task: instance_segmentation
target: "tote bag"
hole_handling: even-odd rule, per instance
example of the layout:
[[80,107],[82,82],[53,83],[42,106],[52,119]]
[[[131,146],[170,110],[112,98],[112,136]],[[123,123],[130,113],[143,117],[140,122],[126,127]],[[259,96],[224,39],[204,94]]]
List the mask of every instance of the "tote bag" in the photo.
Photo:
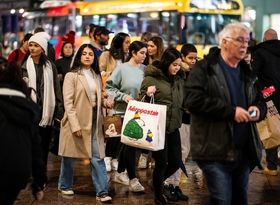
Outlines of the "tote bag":
[[266,101],[267,107],[267,113],[266,118],[262,121],[256,124],[259,132],[260,138],[262,142],[265,149],[273,148],[274,147],[280,145],[280,116],[273,102],[271,100],[267,102]]
[[121,142],[127,145],[135,147],[149,150],[154,151],[160,150],[164,148],[165,139],[166,119],[166,112],[167,108],[166,105],[162,105],[150,103],[139,101],[131,100],[128,104],[124,117],[121,135]]

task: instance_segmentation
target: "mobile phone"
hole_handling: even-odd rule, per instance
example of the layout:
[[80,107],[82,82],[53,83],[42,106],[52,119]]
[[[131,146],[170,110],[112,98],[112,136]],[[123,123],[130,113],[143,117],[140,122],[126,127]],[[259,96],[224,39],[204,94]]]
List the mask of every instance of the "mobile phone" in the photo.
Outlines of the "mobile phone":
[[250,111],[249,113],[251,117],[256,117],[256,114],[257,116],[256,110],[252,110],[254,111]]

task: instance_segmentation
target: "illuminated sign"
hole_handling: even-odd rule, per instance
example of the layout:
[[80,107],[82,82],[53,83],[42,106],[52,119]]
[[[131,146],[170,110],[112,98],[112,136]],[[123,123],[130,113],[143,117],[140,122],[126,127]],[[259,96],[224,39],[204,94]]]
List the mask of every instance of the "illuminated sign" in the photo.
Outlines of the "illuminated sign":
[[232,9],[232,1],[230,0],[191,0],[190,2],[190,6],[191,8],[206,9],[222,9],[226,10],[228,9]]

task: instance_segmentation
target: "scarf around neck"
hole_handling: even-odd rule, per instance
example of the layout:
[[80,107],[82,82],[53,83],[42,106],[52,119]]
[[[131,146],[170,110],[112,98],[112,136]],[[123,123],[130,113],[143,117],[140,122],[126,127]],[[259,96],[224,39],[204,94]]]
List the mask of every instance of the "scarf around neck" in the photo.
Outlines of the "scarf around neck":
[[[44,87],[43,94],[43,109],[41,121],[40,120],[39,126],[44,127],[45,127],[52,124],[52,121],[55,108],[55,100],[54,83],[52,67],[51,62],[47,61],[46,65],[43,66],[43,79],[42,77]],[[36,104],[37,100],[37,94],[36,96],[37,91],[36,80],[37,76],[36,75],[35,66],[32,58],[29,56],[27,60],[26,66],[28,75],[28,86],[32,88],[31,94],[31,98]]]

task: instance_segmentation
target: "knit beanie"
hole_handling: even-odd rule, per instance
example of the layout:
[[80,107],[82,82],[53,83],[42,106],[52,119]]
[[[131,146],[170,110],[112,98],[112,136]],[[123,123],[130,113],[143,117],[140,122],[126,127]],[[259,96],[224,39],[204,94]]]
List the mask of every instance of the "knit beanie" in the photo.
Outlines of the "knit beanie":
[[36,33],[29,39],[28,43],[33,42],[34,42],[40,45],[40,47],[45,51],[43,52],[47,52],[48,42],[48,41],[50,38],[49,34],[48,34],[45,32],[39,32],[37,33]]

